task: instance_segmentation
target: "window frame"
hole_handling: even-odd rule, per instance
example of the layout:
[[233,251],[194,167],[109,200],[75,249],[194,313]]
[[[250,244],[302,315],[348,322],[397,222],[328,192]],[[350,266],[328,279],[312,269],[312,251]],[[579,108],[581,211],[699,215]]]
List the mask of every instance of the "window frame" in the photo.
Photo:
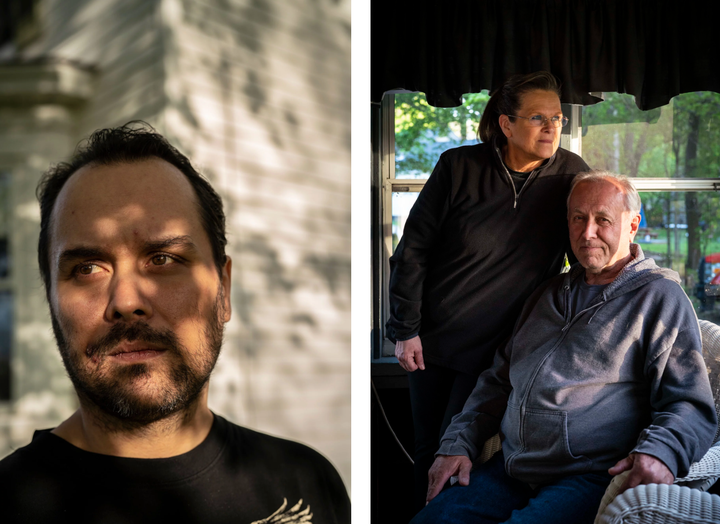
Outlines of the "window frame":
[[[7,292],[10,296],[11,303],[14,302],[17,295],[14,284],[14,278],[12,254],[13,238],[12,232],[14,231],[12,210],[13,194],[13,173],[11,169],[0,166],[0,184],[5,183],[8,191],[5,195],[7,202],[0,202],[7,214],[7,223],[3,224],[0,230],[0,238],[4,237],[6,241],[7,255],[9,260],[8,267],[8,272],[5,276],[0,275],[0,292]],[[7,384],[0,384],[0,392],[7,388],[7,399],[0,395],[0,405],[7,404],[12,401],[12,360],[15,344],[15,304],[11,308],[11,314],[9,326],[9,332],[10,338],[8,350],[8,357]],[[1,180],[6,177],[6,182]]]

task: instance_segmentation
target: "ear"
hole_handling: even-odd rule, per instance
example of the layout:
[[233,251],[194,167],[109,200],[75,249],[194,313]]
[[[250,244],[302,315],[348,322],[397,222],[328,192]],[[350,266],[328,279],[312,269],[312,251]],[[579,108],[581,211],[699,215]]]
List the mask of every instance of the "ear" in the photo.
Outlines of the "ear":
[[633,216],[631,220],[630,226],[631,228],[630,237],[630,241],[632,242],[638,230],[640,221],[641,221],[641,216],[642,215],[638,214],[634,216]]
[[503,114],[499,118],[499,123],[502,131],[506,138],[510,138],[512,136],[511,123],[508,116]]
[[224,312],[223,322],[227,323],[230,320],[232,311],[231,302],[231,274],[232,262],[230,257],[226,256],[225,264],[222,270],[222,280],[221,284],[223,288]]

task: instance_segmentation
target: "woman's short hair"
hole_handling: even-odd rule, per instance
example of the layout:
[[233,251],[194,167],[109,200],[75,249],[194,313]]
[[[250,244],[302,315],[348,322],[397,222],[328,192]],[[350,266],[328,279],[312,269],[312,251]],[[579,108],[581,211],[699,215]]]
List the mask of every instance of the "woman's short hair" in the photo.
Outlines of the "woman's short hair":
[[570,209],[570,198],[577,185],[584,182],[596,183],[602,181],[608,181],[620,187],[624,195],[624,202],[625,210],[634,215],[639,214],[641,209],[641,199],[637,191],[631,181],[628,177],[603,170],[590,170],[592,171],[582,172],[575,176],[571,184],[567,199],[568,214]]
[[478,138],[483,142],[491,142],[495,137],[502,141],[506,140],[499,123],[499,116],[504,115],[517,115],[522,103],[522,96],[531,91],[539,90],[555,92],[560,98],[561,93],[560,89],[561,84],[552,73],[545,71],[540,71],[522,75],[513,75],[492,93],[482,117],[478,129]]

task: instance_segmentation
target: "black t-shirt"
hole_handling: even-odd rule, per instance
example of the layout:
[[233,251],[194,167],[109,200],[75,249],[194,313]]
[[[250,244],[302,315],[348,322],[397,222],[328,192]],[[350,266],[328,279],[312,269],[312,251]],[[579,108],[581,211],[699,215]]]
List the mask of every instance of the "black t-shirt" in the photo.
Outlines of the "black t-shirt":
[[512,170],[509,168],[507,168],[509,173],[512,177],[515,188],[515,191],[518,195],[521,191],[530,174],[530,172],[520,172]]
[[122,458],[83,451],[47,430],[36,431],[32,442],[0,462],[0,523],[64,522],[116,524],[127,523],[223,523],[246,524],[272,522],[325,524],[350,523],[349,499],[343,483],[333,466],[317,452],[301,444],[269,436],[235,425],[216,415],[209,436],[197,448],[176,457],[156,459]]

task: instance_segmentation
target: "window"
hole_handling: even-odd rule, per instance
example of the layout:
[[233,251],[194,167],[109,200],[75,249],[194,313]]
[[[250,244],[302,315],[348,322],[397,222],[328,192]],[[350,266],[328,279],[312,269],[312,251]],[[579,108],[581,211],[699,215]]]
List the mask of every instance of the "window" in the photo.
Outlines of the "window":
[[636,239],[648,257],[654,258],[659,265],[672,268],[680,274],[684,288],[694,305],[698,316],[720,324],[720,306],[714,307],[720,281],[713,281],[720,271],[720,202],[717,190],[720,184],[720,94],[709,92],[679,94],[666,106],[645,112],[638,110],[632,96],[607,93],[604,102],[583,109],[583,158],[594,168],[611,170],[633,177],[643,202],[641,227]]
[[9,400],[10,396],[10,363],[13,327],[13,298],[10,284],[11,268],[10,260],[9,238],[11,213],[10,208],[10,186],[11,178],[9,173],[0,171],[0,401]]
[[[625,174],[633,178],[643,201],[641,229],[636,239],[647,255],[655,259],[658,264],[679,271],[684,288],[700,317],[720,324],[720,274],[720,203],[717,191],[720,184],[720,94],[707,92],[678,95],[666,106],[650,111],[639,111],[631,95],[604,93],[604,102],[586,107],[563,105],[563,113],[571,119],[569,125],[562,130],[561,146],[580,154],[591,167]],[[383,275],[375,281],[378,299],[373,302],[382,310],[375,316],[374,358],[393,355],[394,346],[384,338],[384,324],[387,318],[388,259],[396,247],[409,211],[442,152],[453,147],[477,143],[476,129],[490,95],[486,92],[466,96],[462,107],[454,108],[434,108],[427,105],[424,95],[417,93],[400,93],[385,96],[380,112],[382,137],[379,154],[382,161],[377,172],[378,193],[382,236],[375,249],[376,267]]]
[[398,94],[394,96],[394,168],[389,179],[395,181],[391,188],[392,251],[393,253],[401,236],[405,220],[424,182],[430,175],[441,153],[451,148],[477,143],[477,126],[490,96],[486,90],[481,93],[467,95],[462,106],[455,108],[436,108],[428,105],[424,95],[420,93]]
[[0,46],[9,42],[13,42],[22,44],[28,40],[28,36],[34,36],[37,32],[37,28],[32,26],[35,18],[36,5],[36,0],[5,0],[0,3]]

